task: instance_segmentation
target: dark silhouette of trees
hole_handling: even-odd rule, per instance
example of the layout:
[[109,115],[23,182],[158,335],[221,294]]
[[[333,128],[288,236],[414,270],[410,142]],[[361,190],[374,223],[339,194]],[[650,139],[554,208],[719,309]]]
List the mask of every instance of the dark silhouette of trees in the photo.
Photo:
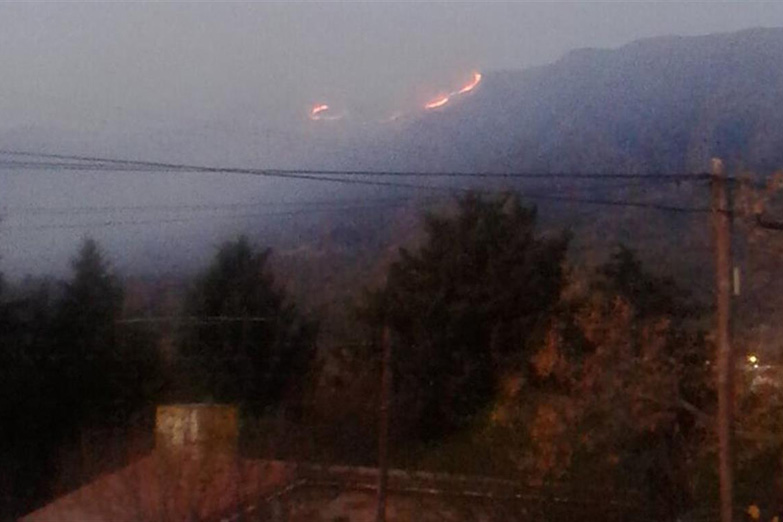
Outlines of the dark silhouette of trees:
[[121,426],[136,412],[157,401],[162,383],[162,363],[155,336],[152,332],[139,325],[130,328],[122,323],[124,289],[95,240],[86,239],[72,262],[72,277],[63,284],[54,320],[52,350],[49,358],[56,376],[54,380],[62,389],[61,399],[63,408],[71,421],[81,426]]
[[122,429],[132,415],[156,400],[161,380],[157,348],[153,336],[138,328],[134,332],[120,329],[118,323],[122,313],[123,288],[94,240],[86,239],[72,262],[72,276],[65,282],[31,279],[0,289],[0,412],[3,428],[0,432],[0,489],[9,496],[4,499],[0,494],[0,506],[4,513],[21,513],[34,507],[35,503],[56,493],[61,458],[66,447],[79,446],[78,439],[89,430],[103,428]]
[[295,306],[287,301],[284,292],[276,286],[268,265],[270,250],[256,251],[244,236],[222,245],[210,267],[198,278],[186,300],[185,311],[189,321],[182,339],[183,377],[188,383],[184,393],[193,398],[239,403],[255,411],[274,405],[303,383],[314,355],[316,324],[299,313]]
[[512,368],[525,366],[528,342],[558,300],[563,280],[563,264],[569,240],[567,233],[547,238],[535,234],[536,210],[523,206],[517,195],[488,199],[471,193],[457,201],[457,213],[452,216],[427,215],[425,221],[427,240],[417,252],[400,251],[400,259],[390,267],[385,287],[370,296],[363,315],[376,328],[387,322],[395,337],[394,357],[397,413],[394,424],[408,424],[410,434],[422,441],[432,441],[468,424],[478,412],[492,400],[501,375]]
[[50,490],[50,477],[41,472],[51,468],[58,439],[62,430],[58,424],[59,388],[50,381],[54,374],[49,357],[54,339],[52,329],[55,308],[52,287],[48,281],[30,281],[18,285],[7,283],[0,290],[0,420],[0,519],[4,520],[21,514]]
[[679,323],[698,317],[703,310],[692,302],[687,292],[677,286],[673,279],[652,274],[645,268],[635,252],[621,243],[612,253],[608,262],[601,266],[593,283],[593,291],[613,294],[626,300],[633,305],[635,313],[640,318],[660,316],[668,316]]
[[[695,501],[695,469],[692,464],[705,455],[704,439],[711,436],[711,426],[707,421],[712,415],[715,401],[710,364],[712,348],[705,338],[705,333],[694,322],[703,312],[673,280],[654,275],[645,269],[632,251],[621,246],[599,271],[599,281],[603,283],[604,292],[600,294],[605,301],[623,299],[630,307],[634,318],[627,329],[631,337],[631,353],[647,371],[638,376],[639,381],[647,380],[648,394],[639,393],[637,400],[648,401],[648,417],[639,419],[622,448],[625,457],[622,463],[626,476],[641,477],[640,489],[646,490],[654,504],[660,508],[660,515],[672,519]],[[649,360],[658,358],[657,367],[650,369]],[[645,346],[657,343],[654,353]]]

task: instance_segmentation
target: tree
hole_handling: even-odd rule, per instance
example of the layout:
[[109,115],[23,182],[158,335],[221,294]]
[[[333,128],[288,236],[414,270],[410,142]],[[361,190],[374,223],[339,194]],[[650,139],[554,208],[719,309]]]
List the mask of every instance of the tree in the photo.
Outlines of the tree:
[[621,247],[608,263],[598,269],[592,283],[573,295],[551,319],[550,327],[537,353],[530,359],[535,372],[529,386],[500,401],[494,419],[528,433],[515,458],[530,476],[543,480],[565,480],[575,484],[587,485],[590,476],[602,476],[603,487],[620,491],[632,488],[646,492],[660,519],[671,519],[695,504],[698,464],[705,459],[712,434],[711,412],[714,404],[709,363],[710,347],[701,331],[684,321],[695,314],[671,281],[648,273],[631,251]]
[[385,287],[369,296],[363,313],[366,319],[375,328],[387,322],[395,337],[396,426],[408,422],[410,434],[422,441],[432,441],[467,425],[494,396],[500,376],[512,368],[523,366],[528,342],[559,298],[563,277],[563,265],[568,243],[567,233],[544,239],[535,234],[536,210],[523,206],[518,196],[511,194],[496,198],[487,198],[470,193],[457,201],[457,212],[452,216],[426,215],[425,222],[427,237],[423,246],[415,254],[401,248],[398,259],[389,269]]
[[136,328],[131,330],[117,322],[122,318],[123,287],[94,240],[86,238],[72,264],[73,276],[63,286],[56,319],[53,360],[53,370],[63,381],[61,385],[67,405],[65,411],[84,426],[99,424],[123,424],[129,416],[155,398],[160,384],[160,360],[156,345],[151,335]]
[[101,438],[96,447],[107,445],[119,433],[127,440],[127,421],[151,400],[159,379],[156,347],[151,337],[141,332],[120,330],[123,288],[94,240],[87,239],[71,263],[73,274],[63,283],[29,278],[8,287],[0,298],[0,410],[4,428],[0,434],[0,507],[22,513],[58,493],[58,481],[63,473],[73,478],[62,485],[69,490],[87,475],[84,469],[105,470],[108,464],[104,452],[90,458],[78,450],[76,459],[63,464],[64,456],[71,447],[83,449],[82,439],[88,432]]
[[0,432],[0,511],[11,517],[15,512],[20,515],[51,494],[51,476],[42,470],[54,468],[53,462],[63,429],[58,420],[62,410],[60,401],[64,391],[54,384],[58,374],[54,371],[51,356],[54,339],[52,327],[56,309],[48,281],[31,281],[6,286],[6,294],[0,297],[0,409],[0,416],[3,420],[3,428]]
[[30,502],[53,494],[52,488],[59,464],[58,455],[69,440],[73,441],[87,426],[117,421],[120,374],[124,369],[116,356],[117,340],[114,334],[114,322],[119,313],[122,291],[94,241],[86,240],[72,264],[74,274],[71,280],[61,285],[30,279],[12,286],[3,302],[3,324],[0,332],[3,396],[1,408],[5,428],[3,442],[12,451],[3,465],[14,475],[13,489],[7,489],[17,496],[18,507],[31,507]]
[[277,288],[268,266],[270,250],[256,251],[244,236],[235,241],[223,243],[212,264],[197,280],[186,301],[186,315],[194,321],[186,326],[182,342],[181,354],[185,361],[184,370],[189,389],[185,391],[190,397],[240,403],[256,411],[277,404],[291,388],[301,384],[309,369],[315,346],[316,324],[301,315],[293,304],[287,302],[285,293]]
[[115,321],[120,318],[123,294],[122,289],[95,241],[89,238],[84,240],[77,255],[71,262],[73,277],[64,283],[56,323],[56,344],[52,358],[60,378],[66,415],[80,424],[101,421],[113,413],[117,394],[115,376],[120,369],[117,354],[117,335]]

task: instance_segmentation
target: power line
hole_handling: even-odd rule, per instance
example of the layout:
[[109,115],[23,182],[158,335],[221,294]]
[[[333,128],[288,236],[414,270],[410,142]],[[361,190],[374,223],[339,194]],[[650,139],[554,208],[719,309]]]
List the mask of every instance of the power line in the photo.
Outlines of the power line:
[[[4,225],[0,222],[0,230],[25,230],[29,231],[40,230],[103,228],[122,226],[136,226],[185,223],[195,221],[203,221],[205,217],[189,217],[187,218],[171,218],[140,220],[110,220],[97,222],[65,224],[61,223],[36,225]],[[534,200],[545,200],[578,204],[646,209],[683,214],[705,214],[711,212],[710,208],[673,206],[654,203],[586,198],[574,198],[544,195],[527,196]],[[254,213],[219,215],[209,216],[213,219],[244,219],[272,217],[304,215],[316,212],[338,212],[364,210],[369,210],[402,205],[369,205],[367,206],[339,207],[280,212]]]
[[[103,228],[122,226],[136,226],[183,223],[208,219],[245,219],[303,215],[321,212],[338,212],[368,210],[399,207],[404,205],[409,200],[403,200],[396,204],[388,203],[384,205],[377,204],[303,209],[289,211],[273,212],[211,215],[207,218],[203,216],[195,217],[167,218],[132,220],[111,220],[82,223],[58,223],[35,225],[5,225],[0,222],[0,230],[25,230],[29,231],[40,230]],[[703,207],[687,207],[648,202],[603,199],[597,198],[580,198],[543,194],[522,194],[522,197],[534,201],[552,201],[575,204],[645,209],[682,214],[705,214],[711,212],[711,208]]]
[[682,174],[652,173],[642,174],[611,172],[537,172],[445,171],[381,170],[372,169],[348,170],[320,169],[269,169],[222,167],[122,159],[90,156],[42,153],[0,149],[0,154],[27,157],[65,160],[78,163],[32,162],[6,162],[10,168],[39,168],[43,170],[52,168],[96,170],[114,170],[118,167],[129,170],[163,169],[165,171],[184,171],[210,173],[228,173],[283,177],[290,177],[296,179],[318,179],[326,181],[337,181],[335,177],[347,181],[344,177],[399,177],[442,178],[520,179],[617,180],[664,181],[678,183],[710,180],[710,174],[705,172]]
[[[102,169],[107,165],[148,169],[159,169],[207,173],[222,173],[243,174],[315,181],[320,181],[402,188],[410,188],[456,192],[471,192],[486,193],[497,192],[484,189],[416,184],[393,181],[360,179],[340,176],[419,176],[423,177],[454,176],[467,176],[482,177],[496,174],[482,173],[375,171],[295,170],[254,169],[219,167],[210,167],[182,164],[118,159],[88,156],[38,153],[19,151],[0,150],[0,154],[84,162],[89,162],[93,168]],[[507,173],[496,176],[541,179],[663,180],[679,183],[685,181],[704,181],[710,179],[710,174],[662,174],[582,173]],[[693,207],[683,207],[658,203],[592,198],[581,198],[543,194],[527,193],[522,196],[535,200],[543,200],[606,206],[641,208],[680,213],[699,213],[710,212],[709,208]],[[100,226],[111,226],[115,224],[143,224],[139,223],[109,222]],[[75,164],[69,163],[63,167],[71,168]],[[63,226],[71,229],[70,225]]]
[[567,180],[572,183],[600,181],[602,190],[632,189],[654,181],[679,185],[684,182],[702,182],[706,179],[700,174],[677,175],[673,174],[649,175],[613,173],[528,173],[512,172],[508,173],[397,171],[273,170],[201,167],[197,169],[186,167],[162,167],[97,163],[57,163],[5,162],[0,161],[0,169],[90,172],[176,173],[231,173],[300,180],[310,180],[346,184],[415,189],[450,192],[478,192],[489,193],[494,191],[478,187],[456,187],[448,185],[428,185],[387,181],[379,181],[375,179],[357,179],[362,176],[374,178],[388,176],[396,177],[449,178],[507,179],[546,182]]
[[[180,218],[144,219],[138,220],[110,220],[85,223],[57,223],[37,225],[4,225],[0,222],[0,230],[39,230],[62,229],[103,228],[118,226],[130,226],[184,223],[194,221],[203,221],[206,217],[184,217]],[[304,215],[321,212],[337,212],[367,210],[373,210],[383,208],[390,208],[402,206],[402,204],[392,205],[379,205],[361,205],[341,207],[306,209],[276,212],[234,214],[209,216],[209,219],[245,219],[271,217]]]
[[238,203],[187,204],[177,205],[117,205],[50,207],[41,206],[27,207],[0,207],[0,214],[45,215],[74,215],[144,211],[143,212],[213,211],[217,210],[268,207],[288,207],[311,208],[315,211],[341,209],[352,204],[361,205],[377,204],[381,205],[397,203],[402,204],[406,203],[436,201],[440,199],[433,196],[421,197],[413,196],[370,198],[341,198],[321,200],[286,201],[265,201]]
[[[527,196],[531,199],[538,200],[547,200],[574,203],[603,206],[613,206],[622,207],[639,208],[678,213],[708,213],[713,210],[708,207],[688,207],[648,202],[603,199],[599,198],[573,198],[565,196],[538,194],[534,194]],[[524,192],[521,196],[525,197]]]
[[[52,207],[48,206],[8,206],[0,207],[0,215],[74,215],[133,212],[207,212],[234,209],[273,207],[321,208],[328,210],[348,205],[359,204],[365,205],[369,204],[406,203],[425,203],[445,200],[449,195],[403,196],[372,198],[335,198],[318,200],[284,201],[275,200],[221,203],[125,205],[100,205]],[[556,201],[566,197],[566,201],[574,200],[574,197],[559,196],[534,192],[527,192],[528,196],[536,199]],[[580,198],[579,202],[612,205],[619,201],[585,198]],[[638,185],[612,184],[611,189],[635,188]],[[672,207],[669,205],[656,205],[660,207]],[[636,205],[632,201],[628,204]]]
[[[340,177],[350,175],[345,172],[341,172],[335,175],[329,175],[332,171],[321,171],[325,175],[303,174],[296,170],[268,169],[256,169],[221,167],[210,167],[182,164],[165,163],[75,156],[40,154],[0,150],[0,154],[14,154],[69,159],[75,161],[92,161],[101,165],[91,165],[86,169],[80,169],[69,163],[63,164],[61,170],[127,171],[154,172],[208,173],[213,174],[240,174],[276,178],[328,182],[345,184],[374,186],[456,192],[467,192],[475,189],[464,187],[436,186],[404,182],[398,182]],[[51,165],[40,170],[58,170],[55,166]],[[116,168],[117,164],[123,168]]]

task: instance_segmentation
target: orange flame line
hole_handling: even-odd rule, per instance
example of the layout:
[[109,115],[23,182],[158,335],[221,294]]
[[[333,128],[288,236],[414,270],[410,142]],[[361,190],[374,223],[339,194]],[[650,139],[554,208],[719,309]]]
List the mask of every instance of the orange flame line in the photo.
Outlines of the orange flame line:
[[448,103],[450,99],[449,95],[444,95],[430,102],[425,105],[425,109],[433,109],[441,107]]
[[310,113],[310,118],[315,119],[320,118],[319,114],[322,112],[329,110],[329,106],[325,104],[321,104],[313,107]]
[[477,72],[473,73],[473,78],[471,82],[463,87],[463,88],[459,90],[457,94],[463,94],[472,91],[480,82],[482,78],[481,74]]

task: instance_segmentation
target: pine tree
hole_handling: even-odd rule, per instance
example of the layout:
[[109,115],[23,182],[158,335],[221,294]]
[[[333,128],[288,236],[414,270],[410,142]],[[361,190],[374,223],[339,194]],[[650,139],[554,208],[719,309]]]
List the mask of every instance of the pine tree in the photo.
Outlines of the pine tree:
[[67,413],[79,424],[106,420],[116,414],[122,392],[118,377],[123,371],[115,322],[120,318],[123,294],[121,286],[94,240],[86,238],[72,263],[73,277],[63,285],[63,294],[59,306],[56,330],[56,346],[53,361],[57,366]]
[[314,351],[316,325],[301,315],[293,304],[289,303],[284,292],[275,286],[274,278],[268,266],[270,250],[256,251],[244,236],[222,245],[210,267],[199,277],[187,298],[186,315],[195,319],[195,324],[187,325],[182,344],[181,354],[185,359],[184,371],[190,386],[185,392],[189,397],[239,403],[255,411],[274,405],[304,382]]
[[427,240],[416,253],[400,250],[400,259],[389,268],[386,287],[371,296],[364,315],[377,327],[387,322],[395,336],[395,379],[397,383],[398,423],[407,418],[412,435],[425,441],[438,438],[469,423],[493,398],[501,375],[514,367],[524,366],[527,343],[549,311],[558,301],[563,279],[563,263],[568,243],[567,233],[544,239],[535,234],[536,210],[522,206],[519,196],[511,195],[489,200],[473,194],[459,200],[456,214],[450,217],[429,214],[425,220]]

